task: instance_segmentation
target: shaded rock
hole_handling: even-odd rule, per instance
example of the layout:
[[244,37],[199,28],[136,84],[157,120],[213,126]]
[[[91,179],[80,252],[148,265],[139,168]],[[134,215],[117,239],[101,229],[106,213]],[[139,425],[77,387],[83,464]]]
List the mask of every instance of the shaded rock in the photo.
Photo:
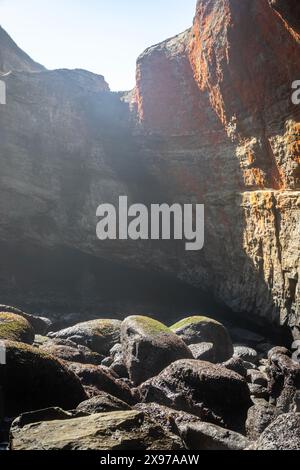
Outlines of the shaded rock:
[[258,343],[263,343],[267,340],[261,335],[247,329],[240,328],[236,327],[238,328],[232,328],[230,329],[230,333],[234,342],[237,344],[242,344],[251,347],[251,346],[255,348]]
[[107,356],[111,348],[120,341],[120,335],[121,321],[113,320],[100,319],[81,323],[69,328],[55,332],[49,333],[49,337],[53,338],[68,339],[78,344],[80,344],[89,348],[95,352]]
[[186,425],[182,430],[181,436],[186,445],[189,450],[240,450],[244,450],[250,445],[250,441],[244,436],[235,432],[228,430],[212,424],[200,422]]
[[79,344],[77,344],[69,340],[55,339],[52,340],[48,338],[48,341],[43,343],[40,347],[40,350],[45,352],[65,361],[82,363],[83,364],[93,364],[100,365],[104,357],[99,354],[92,351],[88,348]]
[[18,315],[10,313],[0,313],[0,340],[4,340],[15,341],[30,344],[34,343],[34,331],[32,327],[28,321],[24,318]]
[[244,362],[240,359],[236,357],[232,357],[232,358],[222,364],[222,366],[229,370],[230,370],[237,373],[243,377],[246,378],[247,376],[247,369]]
[[48,421],[63,420],[72,419],[75,417],[79,417],[84,416],[84,414],[73,410],[73,411],[68,412],[58,407],[51,407],[53,408],[48,408],[31,412],[24,413],[14,420],[11,427],[11,430],[20,429],[29,424],[36,423],[43,421]]
[[200,418],[194,415],[187,413],[183,411],[179,411],[156,403],[139,403],[134,406],[135,410],[142,412],[162,427],[167,430],[176,434],[180,435],[180,431],[181,427],[191,423],[196,423],[201,422]]
[[109,369],[117,374],[118,376],[119,377],[123,379],[129,379],[129,376],[128,371],[126,367],[123,362],[117,361],[115,361],[110,367]]
[[108,357],[106,358],[101,361],[101,365],[106,366],[104,367],[109,367],[111,366],[113,362],[113,358],[112,357]]
[[100,394],[98,392],[104,392],[114,396],[127,403],[132,404],[133,398],[130,389],[122,380],[118,380],[111,370],[105,367],[87,364],[71,363],[66,363],[67,367],[78,376],[81,382],[87,390],[90,397]]
[[286,356],[291,357],[291,353],[287,348],[279,346],[277,346],[268,351],[268,357],[269,361],[271,361],[273,356],[282,355]]
[[7,362],[5,366],[1,366],[4,372],[0,374],[0,386],[3,390],[6,416],[13,417],[25,412],[40,409],[52,407],[60,407],[67,410],[75,408],[81,402],[87,398],[86,394],[78,378],[75,374],[66,368],[63,363],[53,357],[30,346],[21,343],[11,342],[5,342],[6,348],[6,356]]
[[190,345],[204,342],[209,343],[213,343],[215,352],[215,356],[214,361],[219,363],[224,362],[232,357],[233,353],[233,345],[229,334],[225,327],[221,323],[209,318],[201,316],[195,316],[184,319],[170,327],[171,330],[183,339],[186,344]]
[[41,317],[26,313],[19,309],[14,307],[2,305],[0,305],[0,312],[14,313],[26,319],[32,326],[34,330],[36,335],[45,335],[50,329],[52,324],[51,320],[47,318]]
[[79,404],[76,411],[78,411],[90,414],[102,413],[106,412],[131,410],[131,408],[128,404],[113,396],[107,393],[103,392],[99,392],[96,396]]
[[287,414],[282,414],[274,421],[269,426],[262,434],[257,442],[256,447],[255,445],[256,450],[300,450],[300,413],[289,413]]
[[247,435],[251,440],[256,441],[267,427],[280,415],[280,411],[273,406],[266,403],[264,404],[259,404],[255,405],[249,409],[246,424],[246,429]]
[[171,330],[161,323],[148,317],[138,316],[132,316],[125,319],[122,324],[121,333],[121,338],[123,353],[123,359],[131,380],[134,384],[138,385],[150,378],[156,375],[167,366],[179,359],[192,358],[192,354],[182,339],[177,336]]
[[217,362],[216,359],[216,351],[213,343],[198,343],[200,344],[195,344],[189,345],[189,349],[190,349],[193,355],[194,359],[204,361],[215,363]]
[[268,377],[264,374],[259,371],[253,370],[248,370],[247,373],[247,378],[250,383],[257,385],[259,385],[267,389],[268,385]]
[[121,411],[108,413],[91,415],[91,416],[64,421],[56,421],[44,422],[32,425],[25,426],[23,429],[13,430],[11,434],[10,445],[11,450],[103,450],[107,451],[120,450],[177,450],[184,449],[184,445],[179,437],[164,430],[159,426],[144,417],[143,413],[135,411]]
[[195,415],[206,421],[221,425],[238,430],[242,429],[246,419],[248,409],[251,405],[249,390],[246,381],[239,375],[221,366],[214,365],[210,363],[193,360],[179,360],[168,367],[157,376],[141,385],[140,389],[144,402],[155,402],[178,410],[187,412]]
[[252,348],[247,347],[238,345],[234,346],[234,356],[239,358],[246,362],[257,364],[259,360],[258,354],[257,351]]
[[270,378],[269,385],[269,393],[272,401],[282,413],[286,413],[296,411],[296,405],[298,393],[300,389],[300,364],[292,360],[287,353],[278,348],[269,352],[269,361],[268,374]]
[[251,383],[250,385],[249,383],[249,387],[251,398],[262,399],[269,400],[269,394],[268,389],[260,385]]

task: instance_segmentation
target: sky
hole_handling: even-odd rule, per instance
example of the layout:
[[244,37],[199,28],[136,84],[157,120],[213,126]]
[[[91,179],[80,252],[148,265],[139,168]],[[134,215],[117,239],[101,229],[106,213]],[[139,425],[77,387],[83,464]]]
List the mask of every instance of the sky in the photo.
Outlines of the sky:
[[175,35],[191,27],[195,10],[196,0],[0,0],[0,24],[21,48],[35,60],[49,69],[64,68],[82,68],[104,76],[113,91],[129,90],[133,88],[135,83],[135,66],[137,57],[148,47]]

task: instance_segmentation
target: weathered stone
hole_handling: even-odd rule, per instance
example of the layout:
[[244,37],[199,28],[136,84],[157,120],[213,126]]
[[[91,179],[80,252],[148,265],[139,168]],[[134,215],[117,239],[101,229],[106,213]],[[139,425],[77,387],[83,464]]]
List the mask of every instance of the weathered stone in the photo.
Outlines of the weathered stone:
[[300,389],[300,364],[294,361],[283,351],[276,349],[274,351],[269,353],[269,361],[268,374],[270,378],[269,385],[269,393],[272,401],[282,413],[286,413],[296,411],[297,404],[296,406],[298,392]]
[[145,402],[155,402],[175,409],[193,414],[208,422],[228,427],[235,430],[241,430],[246,419],[247,411],[251,404],[249,390],[246,381],[239,375],[221,366],[214,365],[210,363],[193,360],[179,360],[168,367],[157,376],[141,385],[140,389]]
[[118,380],[111,370],[102,366],[99,366],[87,364],[71,363],[69,362],[65,364],[69,369],[77,375],[90,396],[98,395],[99,393],[104,392],[114,396],[127,403],[132,404],[133,398],[130,389],[122,380]]
[[222,364],[225,368],[232,371],[237,373],[243,377],[246,378],[247,376],[247,369],[245,365],[244,361],[236,357],[232,357],[232,358]]
[[0,375],[0,386],[3,390],[6,416],[13,417],[25,412],[51,407],[60,407],[67,410],[75,408],[81,402],[87,398],[83,388],[78,378],[74,373],[69,370],[58,360],[53,357],[30,346],[21,343],[13,342],[5,342],[6,348],[6,365],[0,367],[4,370]]
[[21,429],[12,430],[10,444],[11,450],[103,450],[107,451],[146,450],[166,450],[170,451],[184,449],[184,446],[179,437],[164,430],[159,426],[144,417],[143,413],[135,411],[121,411],[108,413],[91,415],[91,416],[63,421],[42,422],[26,426]]
[[40,350],[45,352],[65,361],[82,363],[83,364],[93,364],[98,365],[102,363],[103,357],[99,354],[92,351],[88,348],[79,344],[77,344],[69,340],[55,339],[49,339],[40,346]]
[[30,412],[24,413],[14,420],[11,427],[11,430],[16,429],[20,429],[29,424],[36,423],[43,421],[51,421],[72,419],[76,417],[80,417],[85,415],[85,414],[73,410],[69,412],[65,411],[58,407],[53,407]]
[[138,385],[150,378],[155,376],[167,366],[179,359],[192,358],[192,354],[182,339],[172,332],[171,330],[161,323],[148,317],[136,316],[132,316],[125,319],[122,324],[121,333],[121,337],[124,363],[127,368],[131,380],[134,384]]
[[215,363],[217,362],[216,359],[216,353],[215,348],[213,343],[207,343],[203,342],[203,343],[189,345],[189,349],[190,349],[193,355],[194,359]]
[[260,385],[251,383],[250,385],[249,383],[249,387],[251,398],[269,400],[270,396],[267,388],[264,387]]
[[237,345],[235,346],[234,347],[234,356],[239,358],[246,362],[251,362],[249,363],[257,364],[259,360],[257,351],[252,348],[247,347],[238,345]]
[[33,315],[26,313],[19,309],[15,307],[3,305],[0,305],[0,312],[14,313],[26,319],[32,326],[34,330],[36,335],[44,335],[50,330],[52,323],[50,319]]
[[103,392],[99,392],[96,396],[88,400],[83,402],[78,405],[77,410],[78,411],[90,414],[102,413],[106,412],[131,410],[131,408],[128,404],[113,396],[107,393]]
[[72,327],[54,333],[50,333],[48,336],[52,338],[67,339],[90,348],[94,352],[107,356],[111,348],[120,341],[120,334],[121,322],[117,320],[106,320],[101,319],[97,320],[94,320],[78,324]]
[[259,371],[255,370],[248,370],[247,373],[247,377],[249,382],[255,385],[259,385],[267,389],[268,385],[268,377],[264,374]]
[[21,342],[29,344],[33,344],[35,335],[33,329],[29,322],[24,318],[18,315],[10,313],[4,313],[0,312],[0,340],[7,340]]
[[228,451],[239,450],[244,450],[250,445],[250,441],[245,436],[209,423],[193,423],[185,426],[182,430],[181,435],[188,449],[193,450],[207,450],[211,451],[218,450]]
[[300,413],[290,413],[286,414],[283,414],[270,424],[268,428],[263,432],[258,441],[255,447],[258,450],[300,450]]
[[257,404],[250,408],[248,412],[248,415],[246,423],[246,427],[247,435],[251,440],[256,441],[267,427],[280,415],[280,411],[273,406],[266,403],[264,404]]

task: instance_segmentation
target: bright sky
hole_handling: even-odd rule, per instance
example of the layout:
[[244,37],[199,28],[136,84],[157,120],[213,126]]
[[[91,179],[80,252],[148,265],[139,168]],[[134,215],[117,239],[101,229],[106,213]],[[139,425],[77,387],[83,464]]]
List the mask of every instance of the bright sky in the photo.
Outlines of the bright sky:
[[146,48],[183,31],[192,25],[195,10],[196,0],[0,0],[0,24],[12,37],[18,45],[34,59],[50,69],[59,68],[83,68],[96,73],[104,75],[112,90],[128,90],[134,87],[135,79],[135,65],[137,57]]

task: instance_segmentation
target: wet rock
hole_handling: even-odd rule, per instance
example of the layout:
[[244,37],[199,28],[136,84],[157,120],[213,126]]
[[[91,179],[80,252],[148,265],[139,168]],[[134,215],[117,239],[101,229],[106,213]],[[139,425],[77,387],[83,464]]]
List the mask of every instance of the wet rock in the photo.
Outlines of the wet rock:
[[124,363],[128,371],[131,381],[137,385],[156,375],[167,366],[179,359],[192,358],[192,354],[184,342],[166,326],[159,322],[150,318],[141,316],[132,316],[125,319],[122,324],[121,333],[121,337]]
[[221,450],[225,451],[242,450],[246,449],[250,445],[250,441],[245,436],[209,423],[187,424],[182,430],[181,436],[186,445],[189,450]]
[[34,343],[34,331],[32,327],[28,321],[24,318],[18,315],[10,313],[0,313],[0,340],[7,340],[20,342],[30,344]]
[[26,412],[51,407],[60,407],[67,410],[75,408],[81,402],[87,398],[86,394],[78,378],[75,374],[66,368],[63,363],[52,356],[40,351],[37,349],[27,345],[15,342],[5,342],[7,363],[3,367],[4,373],[0,374],[0,386],[3,390],[6,416],[14,417]]
[[300,365],[289,357],[289,351],[285,352],[277,348],[269,353],[269,361],[268,374],[270,378],[269,385],[269,393],[273,404],[284,413],[295,411],[295,404],[297,401],[297,395],[300,388]]
[[131,408],[128,404],[113,396],[107,393],[103,392],[99,392],[98,395],[88,400],[83,402],[78,405],[77,410],[78,411],[90,414],[102,413],[106,412],[131,410]]
[[53,407],[31,412],[21,414],[20,416],[13,421],[12,425],[11,430],[20,429],[29,424],[36,423],[44,421],[51,421],[72,419],[75,417],[79,417],[84,416],[84,414],[76,411],[72,411],[68,412],[58,407]]
[[198,343],[200,344],[195,344],[189,345],[189,349],[190,349],[193,355],[194,359],[205,361],[209,362],[216,363],[216,351],[213,343]]
[[136,410],[142,412],[158,424],[169,431],[179,435],[181,427],[185,426],[186,424],[202,422],[197,416],[181,411],[175,410],[159,404],[155,403],[139,403],[133,407]]
[[107,357],[111,348],[120,341],[120,335],[121,321],[115,320],[108,320],[100,319],[81,323],[69,328],[55,332],[49,333],[48,336],[52,338],[67,339],[87,347],[93,351]]
[[102,366],[97,366],[89,364],[67,363],[67,367],[78,376],[88,393],[90,397],[97,396],[100,392],[104,392],[114,396],[125,402],[130,404],[133,402],[133,398],[130,389],[127,384],[117,378],[109,369]]
[[213,343],[214,347],[215,355],[214,359],[216,363],[224,362],[232,357],[233,353],[233,345],[229,334],[225,327],[221,323],[209,318],[201,316],[195,316],[184,319],[170,327],[172,331],[182,338],[185,343],[189,345],[206,342],[207,343]]
[[103,360],[103,356],[90,350],[90,349],[85,346],[80,345],[73,342],[69,340],[55,339],[52,340],[48,338],[48,341],[44,342],[40,347],[40,350],[45,352],[65,361],[82,363],[83,364],[94,364],[99,365]]
[[155,402],[175,409],[193,414],[206,421],[236,430],[242,429],[246,419],[248,409],[251,405],[249,389],[245,380],[239,375],[221,366],[214,365],[210,363],[193,360],[179,360],[168,367],[157,376],[141,385],[140,389],[144,402]]
[[262,403],[255,405],[249,409],[246,424],[246,429],[247,435],[251,440],[256,441],[267,427],[280,415],[280,411],[273,406],[267,403],[263,404]]
[[34,330],[36,335],[45,335],[50,329],[52,324],[51,320],[47,318],[41,317],[26,313],[19,309],[14,307],[4,305],[0,305],[0,312],[3,312],[16,314],[24,318],[30,323]]
[[300,450],[300,413],[290,413],[286,414],[282,414],[274,421],[269,426],[262,434],[259,439],[255,447],[257,451],[258,450]]
[[12,431],[10,445],[11,450],[103,450],[107,451],[128,450],[166,450],[170,451],[184,449],[184,445],[179,437],[164,430],[156,424],[144,417],[143,413],[136,411],[119,411],[108,413],[91,415],[87,417],[73,419],[65,421],[57,421],[43,422]]
[[246,378],[247,376],[247,369],[244,362],[240,359],[236,357],[232,357],[230,360],[222,364],[222,366],[229,370],[230,370],[237,373],[243,377]]
[[259,385],[267,389],[268,385],[268,377],[264,374],[259,371],[255,370],[248,370],[247,373],[247,378],[249,382],[255,385]]
[[251,348],[244,346],[236,345],[234,348],[234,356],[239,358],[246,362],[257,364],[259,360],[258,354],[257,351],[252,348]]

